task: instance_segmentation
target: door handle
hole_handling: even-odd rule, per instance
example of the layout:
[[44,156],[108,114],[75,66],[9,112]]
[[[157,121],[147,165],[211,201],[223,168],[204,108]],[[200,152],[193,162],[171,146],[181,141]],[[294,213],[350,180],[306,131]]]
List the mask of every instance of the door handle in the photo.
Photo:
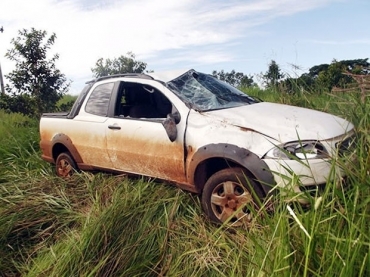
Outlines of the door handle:
[[122,128],[120,126],[116,125],[109,125],[108,128],[111,129],[115,130],[119,130]]

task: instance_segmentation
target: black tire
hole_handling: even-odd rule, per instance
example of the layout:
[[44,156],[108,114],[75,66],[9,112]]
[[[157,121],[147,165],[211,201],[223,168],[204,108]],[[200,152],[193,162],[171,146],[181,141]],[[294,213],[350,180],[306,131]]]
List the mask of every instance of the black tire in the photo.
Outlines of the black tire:
[[76,163],[69,152],[64,152],[60,154],[59,154],[56,160],[56,163],[55,168],[57,176],[64,178],[68,178],[73,175],[73,174],[77,169]]
[[248,177],[244,170],[241,168],[228,168],[217,172],[209,178],[204,187],[202,197],[202,207],[207,216],[214,222],[223,223],[229,220],[230,223],[237,226],[251,221],[252,217],[252,212],[258,210],[259,206],[263,199],[263,194],[258,184]]

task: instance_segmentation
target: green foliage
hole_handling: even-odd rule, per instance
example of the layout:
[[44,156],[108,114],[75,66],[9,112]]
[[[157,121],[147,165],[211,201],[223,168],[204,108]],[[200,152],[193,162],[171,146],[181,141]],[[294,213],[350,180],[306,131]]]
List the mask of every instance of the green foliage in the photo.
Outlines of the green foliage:
[[1,120],[0,125],[0,182],[15,181],[23,178],[27,176],[39,176],[44,169],[44,167],[39,154],[39,144],[38,121],[18,113],[7,113],[0,109],[0,116]]
[[269,88],[276,89],[279,82],[283,77],[284,79],[284,74],[282,73],[280,68],[276,61],[272,60],[268,66],[268,69],[264,75],[263,76],[266,87]]
[[345,72],[345,66],[340,62],[333,61],[326,70],[319,72],[319,73],[316,80],[318,82],[319,86],[323,88],[325,92],[326,91],[331,91],[333,87],[345,87],[345,85],[349,83],[354,82],[351,77],[341,74]]
[[219,71],[213,70],[212,75],[222,81],[224,81],[229,84],[235,87],[240,87],[242,88],[247,87],[251,87],[256,86],[256,85],[253,79],[253,76],[247,76],[240,72],[235,72],[237,71],[233,70],[230,72],[226,72],[223,70]]
[[[350,73],[357,74],[363,74],[365,75],[370,73],[370,64],[368,61],[368,57],[364,59],[345,60],[339,61],[333,60],[331,64],[332,65],[341,67],[341,69]],[[314,79],[318,77],[321,72],[324,72],[329,70],[330,65],[328,64],[322,64],[320,65],[316,65],[309,69],[309,71],[308,75],[312,78]]]
[[12,96],[7,94],[1,94],[0,97],[0,109],[7,111],[9,113],[21,113],[25,115],[31,115],[35,114],[35,102],[33,97],[27,94],[13,95]]
[[279,67],[274,60],[270,63],[268,71],[262,76],[267,89],[272,89],[278,92],[293,94],[296,93],[307,93],[321,94],[332,91],[334,89],[344,89],[353,88],[357,81],[353,78],[353,74],[360,75],[366,75],[370,74],[370,65],[366,59],[346,60],[339,61],[333,60],[332,64],[323,64],[314,66],[310,68],[308,73],[304,73],[298,77],[285,76],[281,72]]
[[31,28],[31,32],[25,29],[19,31],[19,36],[11,41],[13,48],[6,53],[7,58],[15,62],[16,69],[5,76],[11,84],[7,84],[6,89],[10,96],[2,97],[2,108],[32,116],[40,116],[43,112],[56,110],[56,103],[68,89],[69,85],[64,74],[63,74],[55,67],[55,63],[60,56],[56,54],[48,60],[48,51],[55,42],[56,35],[54,34],[47,38],[47,32]]
[[77,98],[77,96],[72,96],[74,95],[65,94],[57,103],[57,107],[59,111],[70,111],[73,105]]
[[294,93],[298,91],[307,91],[315,93],[323,93],[332,91],[333,88],[346,88],[355,83],[355,80],[346,73],[354,74],[367,75],[370,73],[370,63],[365,59],[345,60],[339,61],[333,60],[331,64],[323,64],[314,66],[310,68],[308,73],[303,74],[297,78],[289,78],[281,82],[282,86],[282,89],[287,88],[285,91],[290,93]]
[[135,56],[132,52],[128,52],[126,56],[122,55],[120,57],[112,59],[108,59],[104,60],[103,58],[98,59],[96,63],[94,68],[91,69],[95,78],[122,73],[142,73],[145,71],[147,64],[143,62],[135,60]]

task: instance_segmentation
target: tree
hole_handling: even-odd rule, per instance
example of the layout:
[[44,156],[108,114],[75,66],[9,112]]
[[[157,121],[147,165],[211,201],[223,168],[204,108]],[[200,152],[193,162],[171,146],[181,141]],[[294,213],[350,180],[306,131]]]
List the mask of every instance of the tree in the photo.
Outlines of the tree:
[[313,82],[316,86],[322,90],[327,91],[331,91],[334,87],[339,88],[345,88],[355,82],[349,75],[352,74],[366,75],[370,74],[370,65],[367,58],[365,59],[343,60],[341,61],[333,60],[331,64],[325,64],[317,65],[309,69],[309,73],[307,74],[307,78],[311,78]]
[[112,59],[108,59],[104,60],[103,58],[98,59],[96,63],[94,68],[91,69],[95,78],[111,75],[125,73],[142,73],[146,70],[147,63],[135,60],[135,55],[131,52],[127,52],[127,56],[121,55],[120,57]]
[[316,80],[319,85],[320,88],[324,89],[324,91],[331,91],[331,90],[334,86],[338,86],[339,84],[344,85],[344,83],[349,82],[345,80],[342,79],[351,79],[346,76],[342,74],[345,70],[345,68],[343,64],[334,60],[328,67],[327,69],[320,72],[319,73]]
[[[56,68],[55,63],[59,58],[58,54],[54,55],[48,60],[48,51],[55,42],[56,36],[54,32],[49,38],[46,38],[48,32],[32,28],[31,31],[24,29],[19,32],[19,36],[11,41],[13,48],[7,51],[6,57],[15,62],[16,69],[5,76],[9,81],[11,85],[7,84],[6,90],[10,95],[11,100],[9,104],[10,111],[19,112],[33,116],[39,116],[46,111],[55,111],[58,100],[63,96],[70,86],[70,82],[67,82],[65,75]],[[22,105],[17,106],[16,102],[26,104],[27,108],[23,109]]]
[[340,62],[344,67],[346,72],[354,74],[363,75],[369,75],[370,73],[370,63],[368,62],[368,58],[364,58],[366,59],[345,60],[340,61]]
[[235,72],[237,71],[233,70],[230,72],[226,72],[223,70],[219,71],[214,70],[213,72],[212,70],[212,75],[220,80],[224,81],[229,84],[235,87],[250,87],[255,86],[255,84],[252,76],[247,76],[240,72]]
[[366,75],[370,74],[370,64],[366,61],[369,59],[358,59],[354,60],[345,60],[339,61],[333,60],[331,64],[324,69],[318,72],[316,79],[317,83],[326,91],[331,91],[334,87],[343,89],[355,83],[355,80],[350,76],[351,74]]
[[281,79],[284,78],[284,74],[280,72],[282,71],[281,70],[278,64],[273,60],[272,59],[269,65],[268,70],[263,76],[265,83],[266,87],[276,89]]

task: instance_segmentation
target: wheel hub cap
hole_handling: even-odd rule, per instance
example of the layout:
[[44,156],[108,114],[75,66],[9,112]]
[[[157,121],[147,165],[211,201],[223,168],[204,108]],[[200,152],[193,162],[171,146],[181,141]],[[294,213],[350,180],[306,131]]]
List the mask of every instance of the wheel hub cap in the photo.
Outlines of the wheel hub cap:
[[232,199],[227,202],[227,206],[232,209],[235,209],[237,206],[237,202],[233,199]]
[[212,209],[215,215],[223,222],[232,217],[233,217],[231,221],[235,223],[240,220],[250,220],[250,212],[246,211],[242,207],[249,203],[253,203],[253,198],[249,191],[240,184],[236,182],[226,181],[216,186],[212,193],[211,199],[212,205]]

